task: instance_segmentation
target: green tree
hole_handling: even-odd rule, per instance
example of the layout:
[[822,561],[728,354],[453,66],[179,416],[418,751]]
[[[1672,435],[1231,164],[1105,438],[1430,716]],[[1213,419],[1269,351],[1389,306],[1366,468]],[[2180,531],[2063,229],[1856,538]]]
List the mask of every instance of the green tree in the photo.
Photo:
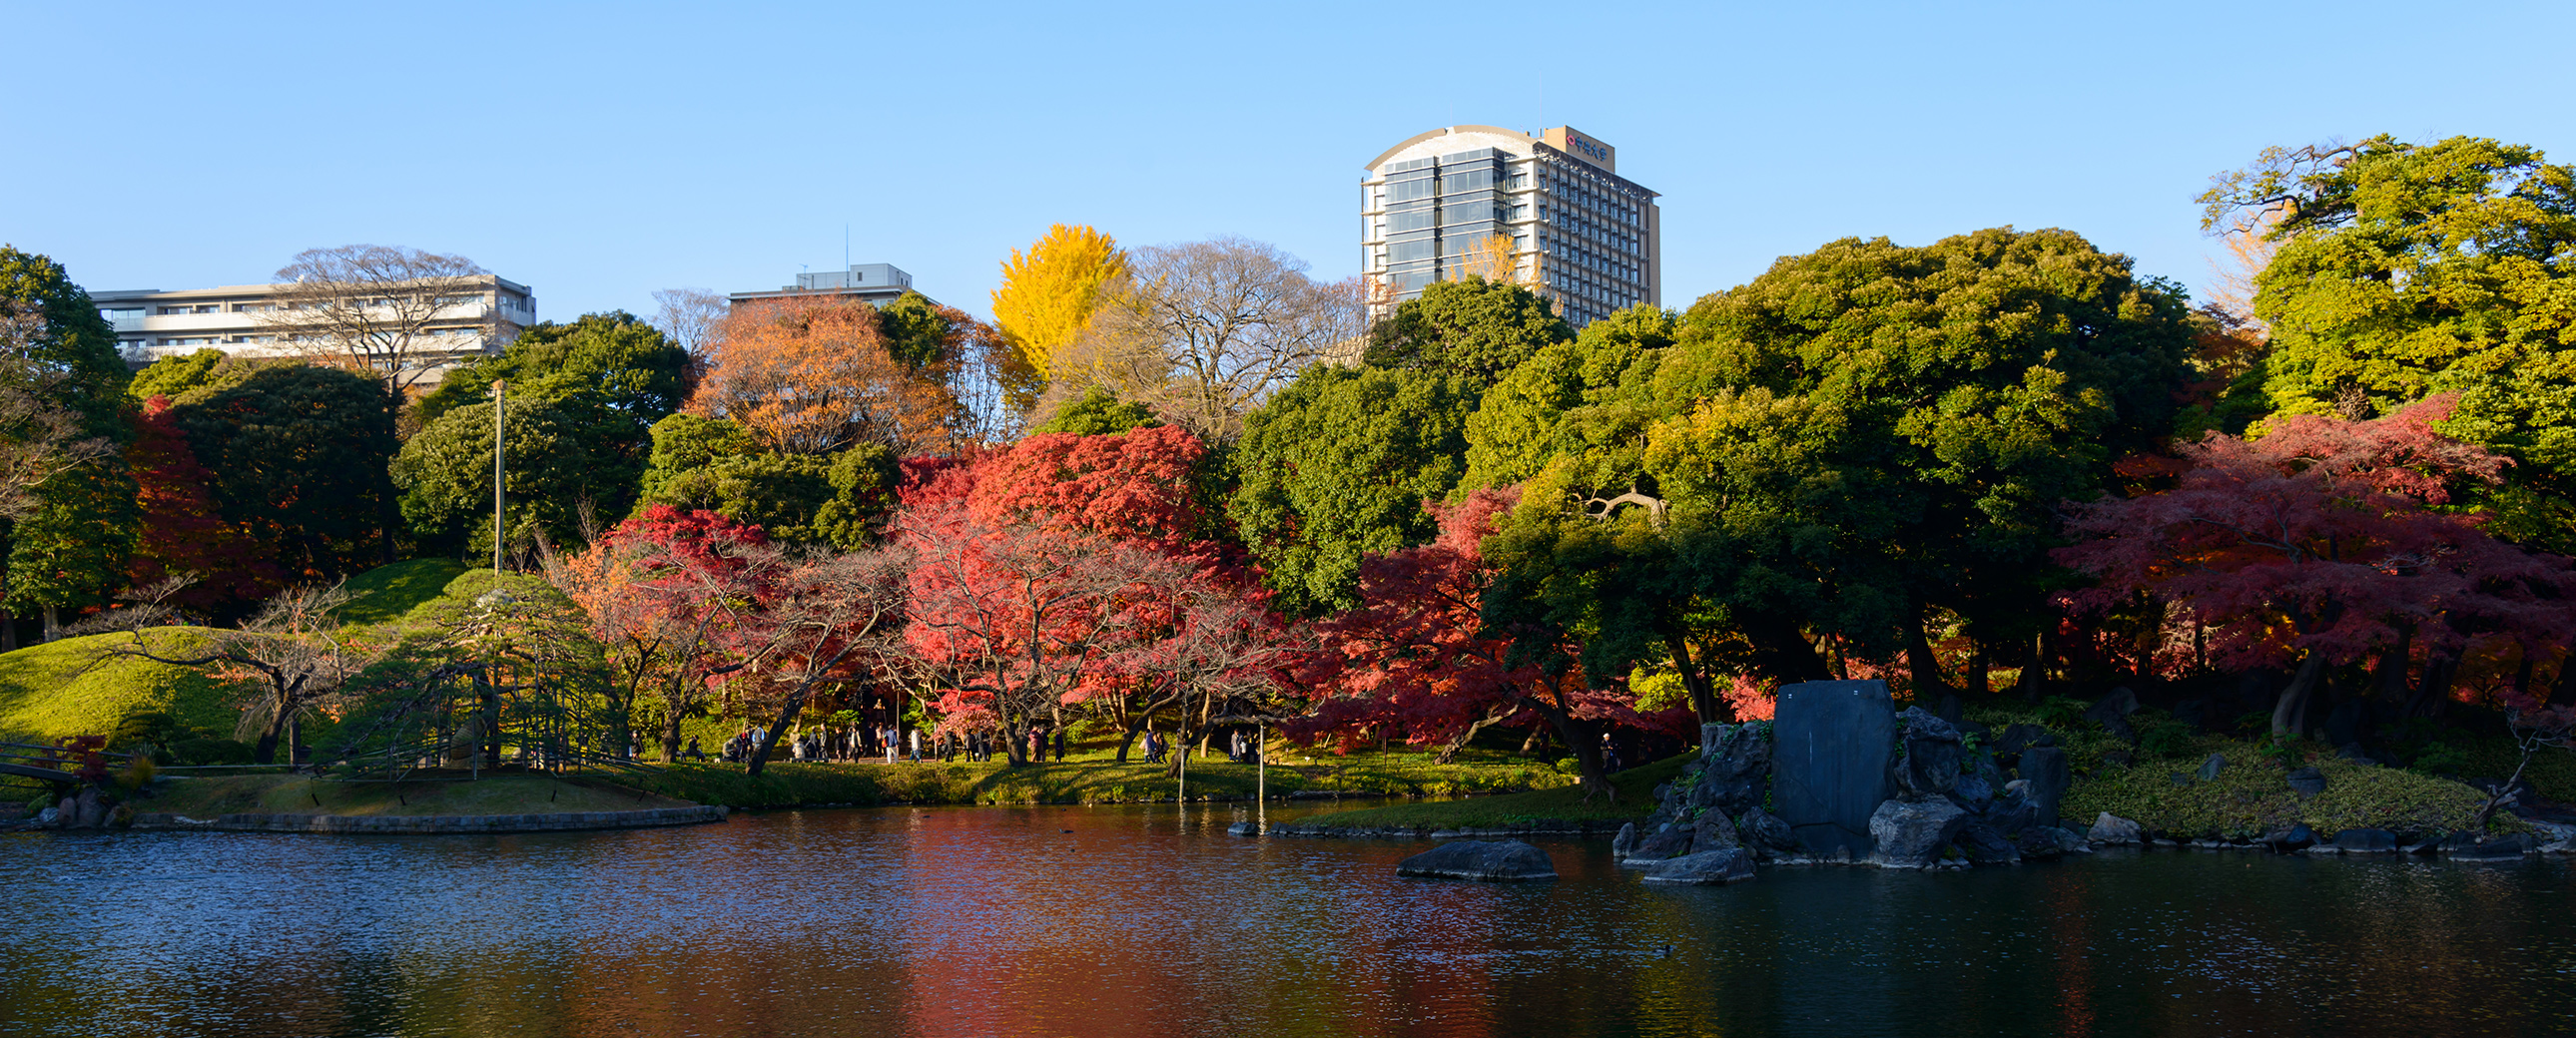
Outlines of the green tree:
[[1138,402],[1122,400],[1105,389],[1096,386],[1087,390],[1081,398],[1066,404],[1046,421],[1029,429],[1029,435],[1052,433],[1070,433],[1078,435],[1099,435],[1123,433],[1136,428],[1162,424],[1150,408]]
[[827,540],[813,528],[819,512],[838,495],[831,478],[834,456],[769,452],[717,459],[708,464],[678,472],[660,483],[643,505],[670,505],[680,509],[714,511],[736,522],[758,526],[774,541],[807,543]]
[[1464,377],[1479,391],[1543,347],[1575,338],[1571,328],[1555,314],[1549,300],[1519,285],[1471,275],[1463,280],[1428,284],[1418,298],[1405,301],[1372,328],[1363,360],[1370,366],[1430,370]]
[[1990,229],[1915,248],[1849,238],[1779,262],[1749,285],[1704,298],[1685,315],[1674,346],[1639,350],[1619,378],[1535,373],[1527,381],[1564,398],[1580,382],[1587,400],[1552,427],[1539,414],[1514,424],[1557,452],[1533,479],[1496,555],[1511,571],[1497,586],[1522,621],[1554,624],[1584,635],[1587,674],[1624,675],[1639,662],[1673,663],[1706,713],[1713,704],[1711,660],[1728,656],[1785,681],[1822,676],[1812,636],[1838,635],[1872,656],[1903,655],[1921,691],[1944,684],[1929,650],[1926,623],[1945,612],[1990,641],[2019,623],[2056,571],[2046,564],[2058,503],[2096,493],[2115,458],[2150,445],[2171,425],[2194,330],[2182,293],[2068,231]]
[[647,500],[656,498],[664,484],[684,472],[702,468],[723,459],[752,456],[760,451],[756,440],[735,421],[679,412],[656,422],[651,429],[651,446],[647,466],[641,481],[641,496]]
[[1461,477],[1465,424],[1476,398],[1466,379],[1444,372],[1315,366],[1246,418],[1246,430],[1232,458],[1240,480],[1226,509],[1248,549],[1266,568],[1283,610],[1315,615],[1356,605],[1353,586],[1361,556],[1426,542],[1437,533],[1437,522],[1422,503],[1447,497]]
[[[635,471],[610,457],[605,465],[585,444],[583,421],[543,399],[509,402],[504,409],[509,545],[522,550],[541,541],[571,551],[586,543],[591,529],[624,512],[634,493]],[[425,551],[444,553],[466,552],[488,559],[492,545],[493,414],[489,402],[449,409],[406,441],[390,466],[390,478],[400,493],[401,512]]]
[[679,409],[692,383],[690,355],[643,319],[621,311],[585,315],[570,324],[547,322],[528,327],[499,354],[453,370],[417,406],[424,428],[448,411],[488,399],[490,383],[507,379],[510,399],[557,400],[590,395],[603,410],[624,420],[624,440],[634,444],[639,461],[649,442],[651,426]]
[[171,413],[212,478],[214,496],[226,519],[246,529],[266,545],[293,578],[341,575],[381,555],[392,534],[381,525],[395,498],[387,467],[397,448],[385,389],[380,381],[334,368],[283,365],[259,370],[237,384],[173,408]]
[[2435,393],[2457,393],[2460,402],[2444,432],[2499,451],[2519,462],[2495,503],[2504,512],[2503,533],[2565,552],[2576,544],[2576,336],[2576,167],[2548,163],[2540,149],[2466,136],[2418,146],[2382,135],[2343,148],[2268,149],[2253,167],[2221,175],[2203,196],[2205,229],[2264,234],[2280,247],[2255,282],[2254,314],[2272,328],[2264,387],[2278,411],[2366,419]]
[[888,354],[910,367],[918,369],[954,359],[961,330],[958,326],[962,314],[950,308],[940,307],[917,291],[907,290],[900,297],[879,307],[879,325]]
[[[117,351],[114,333],[84,289],[70,280],[62,266],[48,258],[0,244],[0,320],[12,325],[8,361],[0,375],[14,383],[7,387],[36,408],[51,410],[62,420],[56,434],[120,448],[132,438],[124,390],[131,376]],[[0,523],[0,546],[8,565],[0,602],[11,614],[28,607],[44,612],[47,638],[56,636],[62,609],[97,603],[119,586],[136,531],[135,484],[114,448],[35,482],[24,521]],[[14,644],[14,626],[1,619],[9,641]]]
[[164,356],[135,373],[126,391],[129,398],[139,403],[158,395],[174,402],[206,395],[237,384],[259,368],[285,362],[262,363],[237,357],[215,348],[202,348],[190,353]]
[[[1633,453],[1640,431],[1635,422],[1615,419],[1635,413],[1626,407],[1586,410],[1587,405],[1610,401],[1625,379],[1650,377],[1653,360],[1673,341],[1678,326],[1672,313],[1642,303],[1589,325],[1576,340],[1544,346],[1487,390],[1475,414],[1468,419],[1465,487],[1472,489],[1507,487],[1534,478],[1553,458],[1568,457],[1602,461]],[[1594,484],[1607,486],[1611,473],[1602,473]]]

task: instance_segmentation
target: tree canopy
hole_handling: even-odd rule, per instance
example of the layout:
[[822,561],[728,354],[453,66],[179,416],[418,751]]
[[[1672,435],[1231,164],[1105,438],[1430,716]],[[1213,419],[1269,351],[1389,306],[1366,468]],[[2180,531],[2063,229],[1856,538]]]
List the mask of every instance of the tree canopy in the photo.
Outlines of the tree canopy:
[[1462,280],[1428,284],[1418,298],[1404,301],[1371,329],[1363,361],[1375,367],[1422,369],[1463,377],[1479,391],[1543,347],[1575,338],[1571,327],[1556,315],[1549,300],[1520,285],[1472,275]]

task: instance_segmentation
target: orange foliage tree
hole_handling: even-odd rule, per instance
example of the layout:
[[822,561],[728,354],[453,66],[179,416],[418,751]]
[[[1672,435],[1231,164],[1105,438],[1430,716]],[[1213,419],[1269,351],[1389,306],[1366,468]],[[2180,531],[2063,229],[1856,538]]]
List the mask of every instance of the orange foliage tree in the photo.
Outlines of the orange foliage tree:
[[882,444],[899,455],[944,452],[954,447],[967,417],[956,396],[943,382],[948,359],[917,366],[898,359],[889,351],[876,308],[861,302],[814,298],[786,300],[738,310],[728,318],[709,355],[710,370],[689,401],[690,412],[735,420],[772,452],[807,454],[831,453],[865,441]]

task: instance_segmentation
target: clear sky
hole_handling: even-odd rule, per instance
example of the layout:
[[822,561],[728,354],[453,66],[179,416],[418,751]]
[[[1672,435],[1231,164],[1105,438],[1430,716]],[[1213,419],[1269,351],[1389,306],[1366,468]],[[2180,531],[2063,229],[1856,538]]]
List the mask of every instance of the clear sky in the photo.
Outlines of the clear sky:
[[2202,285],[2209,275],[2192,199],[2213,172],[2245,164],[2262,148],[2389,133],[2417,141],[2464,133],[2535,145],[2576,162],[2576,3],[1690,4],[1031,4],[134,4],[0,1],[0,241],[54,256],[90,289],[200,287],[262,280],[303,248],[370,241],[461,254],[535,289],[544,318],[620,307],[649,315],[654,288],[772,289],[814,270],[852,261],[901,265],[933,297],[985,314],[1001,258],[1057,221],[1092,223],[1132,246],[1231,233],[1278,243],[1332,278],[1356,272],[1360,165],[1414,132],[1448,124],[1573,125],[1618,147],[1621,173],[1663,194],[1666,305],[1680,307],[1838,236],[1887,236],[1907,245],[1993,225],[2071,228],[2155,273]]

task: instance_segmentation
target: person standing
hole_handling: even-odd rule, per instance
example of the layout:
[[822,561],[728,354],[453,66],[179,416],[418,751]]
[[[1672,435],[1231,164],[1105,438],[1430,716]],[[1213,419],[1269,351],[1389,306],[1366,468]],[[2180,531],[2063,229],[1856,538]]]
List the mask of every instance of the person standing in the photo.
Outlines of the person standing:
[[1053,734],[1054,756],[1055,761],[1059,763],[1064,762],[1067,752],[1067,738],[1065,730],[1060,727],[1054,730]]
[[922,759],[922,738],[921,731],[917,726],[909,730],[909,746],[911,763],[919,764]]

